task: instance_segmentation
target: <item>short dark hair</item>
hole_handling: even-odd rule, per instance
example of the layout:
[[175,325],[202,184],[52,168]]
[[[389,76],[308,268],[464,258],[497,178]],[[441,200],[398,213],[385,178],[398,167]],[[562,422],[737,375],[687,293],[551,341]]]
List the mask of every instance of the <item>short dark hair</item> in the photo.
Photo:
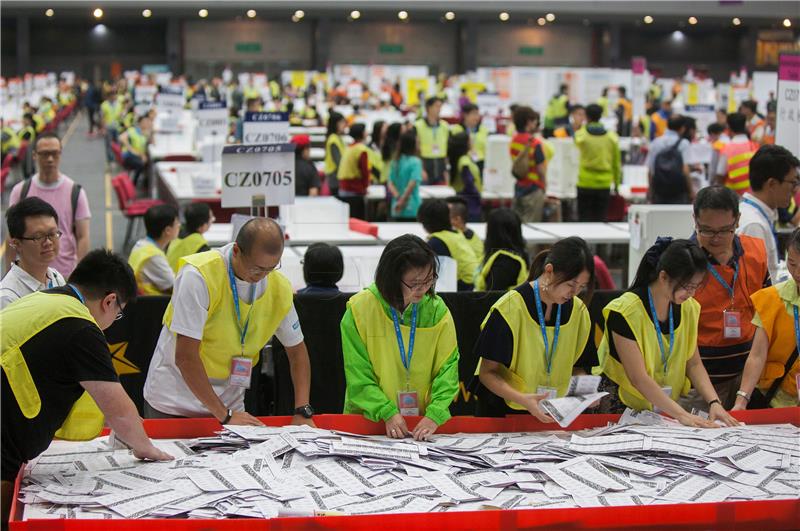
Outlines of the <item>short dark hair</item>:
[[736,218],[739,214],[739,196],[732,190],[725,186],[716,185],[705,187],[699,190],[695,198],[693,205],[694,217],[699,216],[702,210],[709,210],[730,211]]
[[[435,253],[425,241],[415,235],[407,234],[396,238],[389,242],[381,254],[375,273],[375,283],[378,290],[389,305],[399,310],[403,309],[404,303],[402,292],[402,277],[409,269],[430,267],[432,273],[437,274],[438,264],[438,259]],[[430,296],[434,295],[435,283],[428,292]]]
[[371,135],[371,142],[380,149],[383,140],[381,137],[383,128],[386,123],[384,120],[378,120],[374,122]]
[[518,106],[513,112],[512,119],[517,132],[524,132],[526,126],[529,121],[534,121],[538,122],[540,117],[538,113],[528,106]]
[[673,131],[677,131],[686,126],[686,121],[684,117],[678,114],[673,114],[668,120],[667,125],[668,129]]
[[782,182],[791,169],[791,168],[800,166],[800,161],[790,152],[782,146],[778,145],[762,145],[751,159],[749,165],[749,175],[751,188],[755,191],[760,191],[771,177]]
[[77,265],[69,277],[69,283],[79,286],[83,295],[90,300],[99,300],[111,293],[116,293],[121,304],[129,303],[135,300],[137,291],[137,285],[133,271],[129,264],[121,256],[106,249],[95,249],[86,254]]
[[202,202],[195,202],[186,206],[184,213],[186,233],[191,234],[197,232],[200,227],[210,221],[211,217],[211,210],[209,204]]
[[30,217],[37,217],[42,216],[53,217],[58,224],[58,215],[54,208],[47,202],[37,197],[29,196],[7,209],[6,214],[6,220],[10,237],[19,239],[24,237],[26,228],[26,219]]
[[144,218],[144,222],[147,236],[153,239],[160,238],[164,230],[173,224],[179,217],[178,209],[171,205],[163,204],[150,207],[146,212]]
[[720,135],[724,132],[725,128],[723,125],[715,122],[708,125],[707,130],[707,135]]
[[349,134],[354,140],[359,141],[364,140],[365,136],[365,132],[366,128],[364,123],[356,123],[351,125],[349,129]]
[[54,138],[59,141],[59,145],[61,145],[61,139],[55,132],[49,131],[37,135],[35,139],[33,148],[35,152],[38,144],[41,140],[49,138]]
[[431,96],[425,100],[425,108],[426,110],[433,106],[435,103],[444,101],[442,99],[436,96]]
[[624,86],[619,86],[617,90],[618,90],[618,94],[624,97],[626,96],[626,87]]
[[577,278],[584,270],[590,274],[588,299],[592,295],[595,279],[594,256],[584,239],[576,236],[572,236],[558,241],[549,249],[540,252],[532,259],[528,281],[536,279],[544,273],[546,265],[551,264],[558,284]]
[[582,104],[573,104],[569,106],[568,111],[569,113],[573,113],[574,111],[581,110],[586,110],[586,106],[585,108]]
[[452,214],[454,214],[462,219],[466,222],[468,218],[468,207],[466,201],[463,197],[457,196],[452,196],[445,199]]
[[755,114],[757,111],[757,105],[756,101],[752,100],[745,100],[740,103],[740,108],[744,107],[745,108],[746,108]]
[[257,234],[261,231],[270,232],[275,231],[274,237],[268,238],[264,243],[264,251],[271,255],[279,254],[282,252],[284,244],[284,236],[283,231],[278,223],[271,218],[257,217],[250,219],[244,223],[236,236],[235,241],[239,249],[243,254],[248,255],[251,251],[257,239]]
[[398,158],[403,155],[410,156],[416,155],[417,151],[417,136],[415,128],[411,128],[400,136],[397,151]]
[[444,200],[440,199],[435,199],[423,202],[418,211],[418,220],[426,231],[431,234],[445,230],[452,230],[449,214],[449,208]]
[[661,271],[665,271],[668,276],[676,283],[673,293],[683,284],[690,281],[697,273],[706,273],[707,261],[705,253],[695,242],[684,239],[658,238],[655,244],[649,248],[639,265],[630,290],[645,288],[657,279]]
[[461,106],[461,110],[462,114],[467,114],[471,112],[478,111],[479,109],[477,105],[470,102]]
[[590,104],[586,107],[586,111],[587,119],[591,122],[597,122],[601,119],[603,112],[602,106],[592,103],[594,104]]
[[738,134],[746,134],[747,132],[746,122],[747,120],[743,114],[737,112],[728,114],[726,119],[728,127],[733,133]]
[[322,242],[316,242],[308,247],[304,255],[303,262],[303,276],[306,284],[312,284],[333,287],[343,276],[344,270],[343,257],[339,248],[335,246]]

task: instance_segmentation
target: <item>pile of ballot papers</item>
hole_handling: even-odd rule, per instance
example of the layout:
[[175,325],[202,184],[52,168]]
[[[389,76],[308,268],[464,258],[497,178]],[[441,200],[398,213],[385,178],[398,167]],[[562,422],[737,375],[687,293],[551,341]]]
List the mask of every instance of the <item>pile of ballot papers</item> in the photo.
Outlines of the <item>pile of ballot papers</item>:
[[155,445],[176,457],[175,461],[159,463],[137,461],[128,450],[110,448],[108,436],[85,443],[57,442],[25,468],[19,499],[24,503],[24,518],[203,518],[266,518],[322,514],[365,514],[612,506],[800,498],[800,429],[791,425],[764,425],[711,429],[687,428],[655,414],[626,412],[616,425],[576,432],[552,432],[436,435],[429,441],[397,440],[298,426],[274,427],[226,426],[214,436],[188,440],[155,440]]

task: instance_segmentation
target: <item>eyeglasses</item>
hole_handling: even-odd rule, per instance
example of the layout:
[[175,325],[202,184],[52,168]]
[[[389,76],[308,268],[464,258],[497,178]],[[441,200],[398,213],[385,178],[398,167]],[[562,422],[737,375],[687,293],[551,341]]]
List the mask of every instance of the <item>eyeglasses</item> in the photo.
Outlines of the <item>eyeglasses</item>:
[[55,242],[61,238],[63,234],[61,231],[56,231],[50,233],[29,237],[20,237],[19,239],[28,241],[32,241],[38,244],[43,244],[45,240],[50,240],[51,242]]
[[281,262],[278,262],[274,267],[270,268],[266,268],[258,266],[248,266],[248,270],[252,275],[268,274],[281,268]]
[[728,236],[732,235],[735,231],[735,225],[727,227],[718,230],[714,230],[709,228],[699,227],[695,227],[698,234],[704,237],[710,238],[714,238],[718,236]]
[[785,184],[787,183],[792,185],[792,190],[797,189],[800,185],[800,180],[797,179],[793,180],[785,180],[781,182]]
[[51,151],[36,151],[36,153],[39,157],[46,158],[44,159],[51,157],[56,158],[60,156],[61,152],[60,150],[53,150]]
[[702,282],[698,284],[682,284],[681,283],[680,288],[687,292],[693,293],[702,288],[705,284],[705,282]]
[[116,315],[114,320],[117,321],[121,320],[124,316],[124,309],[120,303],[119,300],[119,294],[115,293],[114,294],[116,295],[115,302],[119,309],[119,311]]
[[410,284],[407,283],[401,279],[402,284],[412,291],[427,291],[431,286],[435,284],[438,279],[438,275],[434,274],[433,276],[428,279]]

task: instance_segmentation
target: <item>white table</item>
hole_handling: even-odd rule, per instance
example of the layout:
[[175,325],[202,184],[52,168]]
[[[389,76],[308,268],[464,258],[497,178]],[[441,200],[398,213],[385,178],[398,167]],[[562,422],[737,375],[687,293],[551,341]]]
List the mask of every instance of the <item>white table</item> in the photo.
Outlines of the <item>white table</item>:
[[553,235],[558,240],[572,236],[578,236],[584,239],[587,243],[594,244],[628,244],[630,239],[629,233],[607,223],[597,222],[568,222],[564,223],[535,223],[526,225],[546,233]]
[[230,223],[214,223],[204,235],[205,238],[208,244],[211,248],[224,246],[232,241],[232,237],[233,225]]
[[[200,162],[173,162],[163,161],[155,163],[155,173],[163,190],[177,203],[187,202],[197,198],[208,199],[221,199],[221,162],[212,163]],[[198,193],[195,189],[194,176],[214,177],[215,183],[213,190],[209,190],[204,193]]]
[[[433,185],[421,185],[419,191],[421,199],[445,199],[456,195],[455,191],[451,186]],[[369,185],[367,191],[366,200],[382,200],[387,198],[387,189],[385,185]]]
[[187,157],[198,158],[199,154],[194,144],[192,136],[186,132],[174,133],[164,133],[156,132],[153,136],[153,141],[149,147],[150,160],[159,161],[169,157]]
[[334,245],[340,246],[344,245],[367,246],[373,246],[379,243],[377,239],[370,235],[355,231],[349,230],[349,227],[342,225],[341,230],[321,232],[319,224],[300,224],[291,226],[286,228],[287,240],[287,244],[292,247],[305,246],[322,241]]

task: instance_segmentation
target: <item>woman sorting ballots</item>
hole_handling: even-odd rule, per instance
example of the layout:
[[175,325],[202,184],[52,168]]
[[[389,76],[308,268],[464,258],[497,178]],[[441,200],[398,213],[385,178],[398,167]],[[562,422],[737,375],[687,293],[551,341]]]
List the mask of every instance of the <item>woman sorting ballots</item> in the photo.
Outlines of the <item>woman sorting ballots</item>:
[[510,413],[529,413],[544,422],[554,422],[539,406],[539,401],[547,398],[566,396],[572,374],[585,374],[580,359],[587,360],[586,366],[594,365],[594,345],[590,339],[591,321],[587,308],[577,294],[594,285],[594,258],[585,241],[578,237],[569,237],[558,242],[550,249],[539,253],[533,260],[528,281],[503,295],[492,307],[482,326],[482,330],[475,347],[475,354],[481,358],[470,388],[478,394],[477,416],[503,416]]
[[[705,279],[708,261],[701,248],[691,241],[659,237],[642,259],[631,288],[604,308],[605,334],[598,350],[599,365],[593,371],[604,376],[599,389],[610,394],[601,400],[600,413],[621,413],[628,407],[637,410],[654,410],[664,412],[685,425],[696,427],[715,427],[717,419],[730,426],[739,424],[723,408],[699,356],[697,345],[697,334],[700,304],[691,297]],[[708,420],[687,412],[675,401],[690,389],[690,381],[710,406]]]
[[[434,292],[437,275],[437,257],[426,242],[414,235],[404,235],[389,242],[379,260],[373,284],[352,297],[341,323],[341,329],[346,387],[344,413],[358,413],[375,422],[385,421],[387,437],[401,438],[411,435],[417,440],[427,439],[442,424],[450,418],[449,407],[459,388],[458,361],[459,357],[454,324],[447,306]],[[408,428],[404,416],[424,416],[411,433]]]

